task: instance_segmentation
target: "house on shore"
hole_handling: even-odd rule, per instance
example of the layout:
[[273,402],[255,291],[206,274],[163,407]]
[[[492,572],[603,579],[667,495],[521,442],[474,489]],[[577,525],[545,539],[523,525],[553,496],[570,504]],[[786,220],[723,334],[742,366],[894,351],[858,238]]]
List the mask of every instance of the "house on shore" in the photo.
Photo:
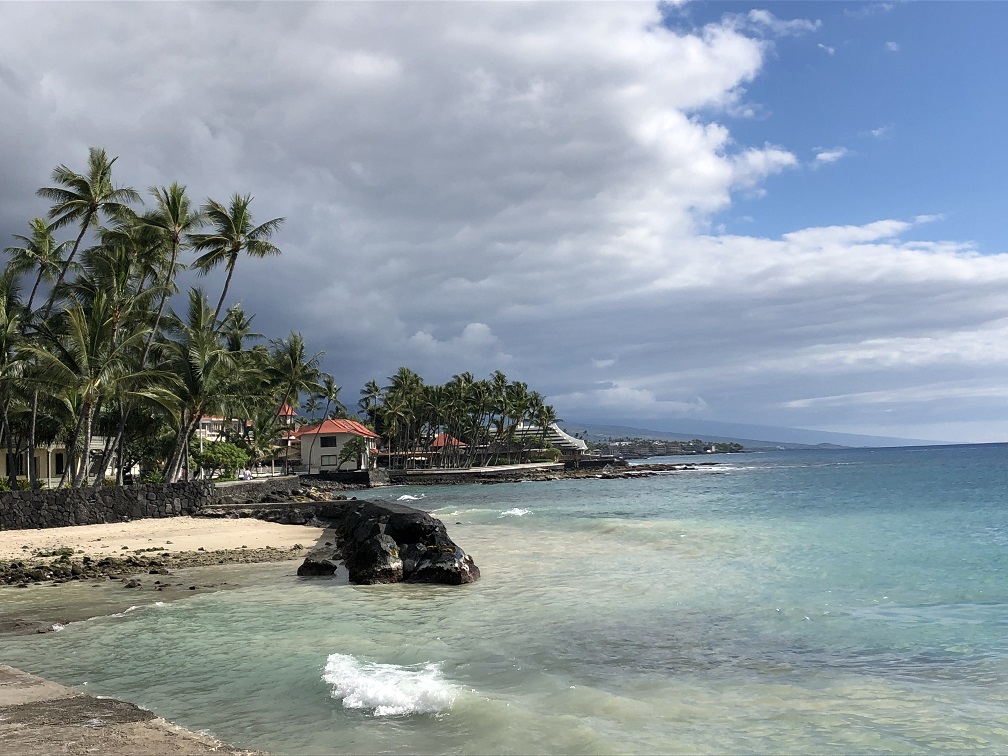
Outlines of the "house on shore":
[[[45,488],[56,488],[63,477],[68,463],[72,456],[62,443],[37,443],[32,463],[37,481]],[[24,486],[29,479],[29,453],[22,447],[18,447],[13,455],[6,453],[0,454],[0,480],[7,482],[11,469]],[[88,471],[87,482],[92,481],[109,440],[103,436],[93,436],[90,440],[87,457]],[[116,461],[113,459],[106,474],[114,475]]]
[[[347,419],[329,419],[318,425],[301,427],[291,434],[296,444],[300,446],[301,469],[308,474],[365,469],[369,469],[376,454],[379,436],[359,422]],[[363,454],[357,459],[353,459],[340,463],[339,458],[344,446],[354,438],[363,438]]]

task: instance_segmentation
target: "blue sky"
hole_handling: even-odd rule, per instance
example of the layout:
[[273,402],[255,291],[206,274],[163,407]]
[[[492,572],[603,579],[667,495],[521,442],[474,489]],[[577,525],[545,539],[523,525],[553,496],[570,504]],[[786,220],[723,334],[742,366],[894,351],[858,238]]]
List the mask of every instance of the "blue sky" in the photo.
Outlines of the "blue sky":
[[[1008,441],[1008,244],[1003,220],[1008,156],[1004,135],[1006,3],[438,3],[92,3],[0,3],[5,42],[0,51],[0,238],[8,240],[48,208],[33,194],[58,163],[83,168],[90,145],[118,156],[116,180],[140,188],[179,180],[197,200],[251,191],[256,218],[287,217],[277,241],[283,257],[239,264],[230,290],[271,338],[300,331],[354,404],[362,384],[409,366],[434,383],[466,370],[483,377],[498,369],[542,392],[565,419],[667,429],[705,421],[951,441]],[[197,280],[215,297],[223,277]]]
[[733,206],[715,219],[733,233],[780,235],[796,225],[862,224],[877,219],[881,211],[889,217],[910,218],[927,213],[942,216],[918,236],[976,241],[978,252],[1004,252],[1008,246],[1003,222],[1008,155],[1005,143],[1006,102],[1003,94],[1008,67],[1003,31],[1008,27],[1008,4],[993,2],[800,3],[776,2],[764,5],[734,3],[691,3],[666,10],[670,25],[715,23],[731,12],[744,16],[755,8],[765,8],[781,21],[812,20],[821,24],[816,30],[775,38],[760,75],[746,87],[745,99],[758,115],[732,120],[732,133],[740,143],[782,143],[807,165],[818,154],[841,152],[833,163],[767,179],[761,198],[738,197]]

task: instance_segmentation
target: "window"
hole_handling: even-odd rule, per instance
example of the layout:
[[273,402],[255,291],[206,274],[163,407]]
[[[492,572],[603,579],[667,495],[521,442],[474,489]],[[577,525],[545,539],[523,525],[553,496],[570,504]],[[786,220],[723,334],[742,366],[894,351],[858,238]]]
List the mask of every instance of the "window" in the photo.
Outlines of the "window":
[[322,455],[321,460],[320,466],[324,467],[330,466],[334,467],[338,466],[337,455]]
[[64,471],[65,467],[65,457],[63,452],[56,452],[55,455],[55,461],[54,463],[55,467],[54,471],[56,475],[62,475]]
[[319,440],[320,447],[325,448],[333,448],[337,447],[338,443],[338,439],[334,436],[322,436]]

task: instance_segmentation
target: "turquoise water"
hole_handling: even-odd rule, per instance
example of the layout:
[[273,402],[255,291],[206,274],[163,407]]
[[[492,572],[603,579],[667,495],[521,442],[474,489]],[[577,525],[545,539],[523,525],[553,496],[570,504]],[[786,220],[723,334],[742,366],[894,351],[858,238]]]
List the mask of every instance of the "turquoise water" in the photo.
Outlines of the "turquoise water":
[[0,660],[95,693],[132,700],[169,719],[241,746],[279,753],[398,752],[466,753],[793,752],[1008,750],[1008,446],[763,453],[703,458],[718,467],[636,480],[590,480],[374,491],[373,498],[423,497],[413,503],[434,512],[482,569],[483,579],[468,587],[358,586],[293,576],[296,563],[245,567],[237,580],[251,586],[79,623],[49,635],[5,638]]

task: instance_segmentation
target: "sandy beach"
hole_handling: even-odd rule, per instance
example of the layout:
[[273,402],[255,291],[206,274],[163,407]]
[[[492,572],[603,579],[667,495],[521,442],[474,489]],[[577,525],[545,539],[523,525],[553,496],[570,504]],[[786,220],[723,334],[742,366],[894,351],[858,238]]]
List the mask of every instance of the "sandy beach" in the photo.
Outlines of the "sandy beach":
[[0,531],[0,561],[30,558],[37,553],[49,553],[64,548],[71,548],[76,556],[88,556],[95,558],[118,556],[120,552],[135,552],[153,549],[170,553],[243,549],[263,549],[269,547],[290,552],[298,543],[309,549],[323,532],[321,528],[305,526],[276,524],[248,518],[244,519],[174,517],[168,518],[34,530]]

